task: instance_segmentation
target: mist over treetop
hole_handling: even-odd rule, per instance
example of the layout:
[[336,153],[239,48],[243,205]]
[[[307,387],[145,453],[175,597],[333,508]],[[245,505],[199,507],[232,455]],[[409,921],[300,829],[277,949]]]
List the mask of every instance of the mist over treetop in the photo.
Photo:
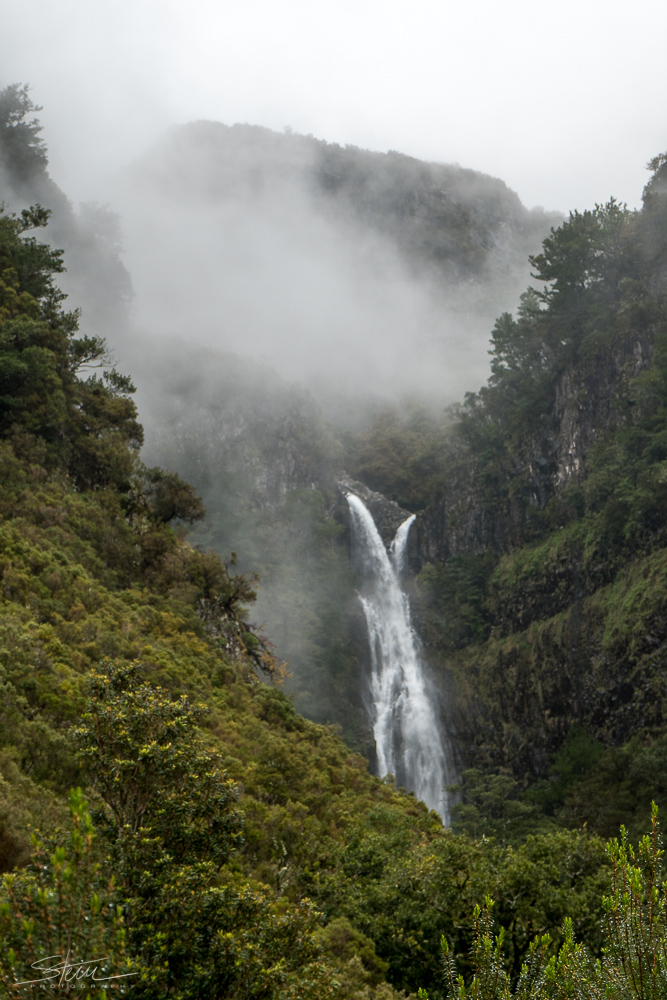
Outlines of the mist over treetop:
[[561,221],[560,213],[525,209],[518,196],[503,180],[456,164],[427,162],[394,150],[384,153],[326,141],[286,129],[282,134],[258,125],[197,121],[170,129],[163,138],[130,172],[146,188],[157,186],[182,201],[215,203],[235,199],[255,199],[268,189],[284,193],[288,184],[302,186],[322,211],[328,211],[390,237],[415,271],[430,265],[441,278],[478,277],[509,249],[523,262],[522,238],[530,243],[546,234],[546,226]]
[[72,266],[63,283],[87,330],[105,337],[133,369],[140,392],[152,380],[150,339],[156,336],[180,368],[202,366],[201,349],[231,351],[272,366],[283,378],[304,382],[329,414],[337,417],[384,405],[405,394],[418,393],[436,403],[451,402],[486,378],[488,333],[498,312],[512,307],[528,276],[527,253],[536,251],[554,216],[526,210],[502,181],[460,167],[426,163],[395,152],[382,154],[255,126],[200,121],[170,129],[159,143],[109,185],[100,180],[97,200],[75,208],[50,177],[36,106],[25,87],[16,85],[3,92],[9,118],[3,128],[2,182],[12,209],[38,201],[52,209],[49,238],[65,249]]

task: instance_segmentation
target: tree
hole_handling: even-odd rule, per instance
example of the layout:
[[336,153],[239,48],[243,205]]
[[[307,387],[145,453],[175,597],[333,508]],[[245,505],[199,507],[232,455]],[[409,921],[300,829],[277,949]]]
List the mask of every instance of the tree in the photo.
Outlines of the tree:
[[141,490],[155,520],[162,523],[167,523],[176,519],[192,524],[204,517],[205,511],[201,498],[196,495],[194,487],[175,473],[157,468],[143,468],[139,475]]
[[331,994],[330,976],[312,936],[318,916],[307,900],[279,913],[269,891],[238,885],[224,866],[242,836],[241,816],[235,808],[237,790],[221,769],[219,759],[204,748],[197,724],[203,712],[183,698],[172,701],[164,691],[143,681],[139,664],[104,663],[90,678],[88,710],[74,733],[81,760],[107,809],[95,814],[110,843],[109,867],[118,872],[120,901],[127,918],[128,948],[138,975],[132,994],[142,1000],[162,1000],[166,997],[197,1000],[214,996],[247,1000],[314,1000]]
[[[61,309],[65,296],[53,285],[53,275],[63,271],[62,253],[24,233],[47,225],[50,212],[36,205],[18,216],[0,213],[0,436],[18,441],[24,454],[35,453],[46,465],[64,467],[79,488],[98,488],[111,484],[127,489],[136,464],[136,453],[143,440],[143,430],[136,418],[136,407],[128,397],[135,391],[131,381],[111,368],[104,339],[92,336],[76,337],[79,314]],[[100,378],[96,373],[82,378],[82,373],[89,368],[105,369]]]
[[466,833],[476,839],[485,836],[494,836],[504,843],[522,839],[528,832],[535,833],[539,828],[540,815],[535,806],[522,800],[518,795],[519,788],[513,778],[506,774],[487,774],[477,769],[466,769],[461,773],[460,785],[453,786],[451,791],[461,794],[463,800],[456,803],[452,809],[453,827],[457,833]]
[[[105,820],[122,855],[125,843],[138,843],[149,834],[173,859],[193,861],[205,857],[224,862],[240,836],[240,816],[233,807],[237,793],[233,783],[225,777],[217,758],[204,749],[196,726],[205,709],[191,705],[185,695],[173,702],[162,689],[153,687],[144,681],[138,663],[106,662],[88,678],[89,695],[88,710],[73,734],[78,748],[78,756],[109,811]],[[186,788],[197,788],[197,795],[183,794]]]
[[85,799],[80,788],[70,794],[71,830],[66,834],[56,833],[47,838],[35,833],[32,838],[32,863],[26,868],[5,876],[0,891],[0,980],[10,996],[22,996],[23,992],[16,984],[42,981],[37,989],[86,984],[88,997],[100,998],[108,995],[105,988],[92,986],[93,982],[111,979],[117,988],[135,979],[126,952],[126,937],[122,909],[118,906],[114,881],[95,858],[93,846],[95,835]]
[[651,159],[647,165],[647,169],[651,171],[652,175],[644,189],[643,195],[644,201],[649,200],[657,195],[666,193],[667,189],[667,153],[661,153]]
[[36,172],[45,170],[48,160],[45,144],[38,134],[43,130],[38,118],[28,116],[43,109],[33,103],[29,95],[29,86],[14,83],[4,88],[0,93],[0,166],[9,172],[13,179],[25,179]]
[[[512,1000],[585,1000],[607,998],[622,1000],[657,1000],[667,995],[667,887],[658,821],[658,810],[654,802],[652,809],[651,832],[641,840],[636,851],[630,844],[625,829],[621,828],[620,837],[608,842],[607,851],[611,864],[610,888],[601,900],[604,917],[604,940],[601,958],[595,960],[586,949],[574,940],[572,919],[564,920],[562,948],[555,954],[551,937],[547,934],[534,938],[517,977],[510,977],[505,953],[505,934],[503,929],[494,936],[491,898],[486,896],[483,909],[478,905],[473,913],[474,935],[470,953],[472,973],[468,980],[458,971],[452,949],[444,936],[441,941],[446,983],[451,1000]],[[420,989],[420,1000],[428,1000],[426,992]]]
[[631,215],[628,209],[613,198],[604,205],[596,205],[594,210],[571,212],[568,220],[543,241],[542,253],[528,258],[536,273],[532,276],[548,284],[540,296],[546,303],[553,303],[569,294],[580,293],[593,286],[604,282],[611,284],[622,276],[620,272],[627,269],[631,263],[624,240],[626,224]]

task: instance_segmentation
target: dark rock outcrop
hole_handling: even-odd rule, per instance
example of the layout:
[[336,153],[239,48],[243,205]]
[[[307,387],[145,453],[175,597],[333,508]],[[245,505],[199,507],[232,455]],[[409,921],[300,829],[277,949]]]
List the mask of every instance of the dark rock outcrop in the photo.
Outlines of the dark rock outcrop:
[[497,491],[492,508],[485,502],[477,461],[472,455],[456,464],[440,499],[417,516],[418,559],[421,565],[437,559],[443,560],[462,553],[480,553],[488,549],[500,553],[525,543],[530,508],[543,509],[549,500],[571,481],[586,476],[586,458],[597,440],[623,425],[633,404],[631,380],[649,367],[653,354],[653,337],[650,332],[624,339],[611,349],[598,351],[585,366],[565,370],[555,385],[554,404],[547,423],[525,439],[517,449],[505,486],[512,481],[521,483],[521,489]]
[[[370,489],[362,483],[344,475],[337,482],[337,487],[343,494],[350,493],[354,494],[360,498],[369,510],[372,515],[379,533],[388,549],[399,527],[411,514],[393,501],[389,500],[382,494]],[[408,553],[409,560],[411,555],[409,548]],[[345,517],[347,522],[348,516],[346,512]],[[413,550],[412,556],[416,554]]]

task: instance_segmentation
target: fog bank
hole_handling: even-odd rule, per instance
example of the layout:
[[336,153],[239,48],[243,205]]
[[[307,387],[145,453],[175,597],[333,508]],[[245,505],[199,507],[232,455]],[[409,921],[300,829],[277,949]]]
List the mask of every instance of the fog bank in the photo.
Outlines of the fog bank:
[[199,350],[232,351],[274,368],[281,377],[306,385],[331,416],[342,419],[363,400],[374,406],[391,403],[408,394],[446,404],[479,387],[488,374],[487,344],[495,316],[514,305],[529,276],[526,254],[536,249],[556,216],[527,212],[503,183],[470,171],[425,164],[395,154],[390,158],[245,126],[230,129],[210,122],[172,130],[141,160],[118,176],[106,194],[123,219],[125,261],[133,282],[132,339],[122,347],[140,381],[151,379],[149,362],[141,346],[144,336],[171,344],[179,366],[197,366]]

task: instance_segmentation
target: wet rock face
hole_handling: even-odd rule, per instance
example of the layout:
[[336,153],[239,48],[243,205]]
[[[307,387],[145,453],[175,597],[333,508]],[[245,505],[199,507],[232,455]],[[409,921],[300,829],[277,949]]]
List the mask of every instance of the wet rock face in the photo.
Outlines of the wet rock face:
[[562,620],[555,618],[531,634],[531,642],[511,641],[497,647],[493,657],[493,672],[485,678],[490,688],[482,698],[477,691],[478,676],[475,670],[462,680],[457,697],[457,727],[462,753],[468,766],[507,768],[520,780],[546,777],[555,753],[575,721],[605,746],[621,746],[640,730],[656,734],[663,730],[667,681],[664,668],[667,645],[667,615],[652,622],[651,633],[633,645],[629,640],[612,651],[603,649],[604,624],[592,598],[575,604]]
[[653,352],[652,338],[643,335],[628,341],[614,351],[598,354],[586,369],[565,371],[556,389],[553,435],[555,458],[558,466],[554,486],[561,486],[584,471],[587,454],[597,438],[622,424],[631,405],[630,394],[630,381],[650,366]]
[[[410,512],[404,509],[380,493],[373,491],[362,483],[344,475],[337,482],[337,486],[342,494],[350,492],[358,496],[369,510],[374,520],[380,535],[387,548],[391,545],[397,530],[404,521],[411,516]],[[408,553],[408,559],[411,559],[410,547]]]
[[501,553],[524,543],[529,508],[542,509],[555,494],[573,480],[586,474],[586,459],[594,443],[606,433],[622,426],[632,405],[630,381],[650,366],[653,352],[653,337],[648,333],[629,338],[612,350],[597,353],[586,365],[564,371],[555,388],[554,405],[548,422],[519,446],[506,482],[508,488],[511,479],[523,480],[522,488],[498,493],[491,512],[485,504],[475,459],[472,455],[456,469],[440,499],[417,517],[417,562],[421,565],[436,559],[443,560],[462,553],[480,553],[487,549]]
[[493,544],[493,537],[500,527],[497,520],[492,520],[484,508],[478,485],[476,464],[472,460],[467,466],[457,469],[455,478],[451,478],[441,499],[418,515],[416,524],[417,554],[420,565],[439,559],[444,560],[463,552],[480,553]]

